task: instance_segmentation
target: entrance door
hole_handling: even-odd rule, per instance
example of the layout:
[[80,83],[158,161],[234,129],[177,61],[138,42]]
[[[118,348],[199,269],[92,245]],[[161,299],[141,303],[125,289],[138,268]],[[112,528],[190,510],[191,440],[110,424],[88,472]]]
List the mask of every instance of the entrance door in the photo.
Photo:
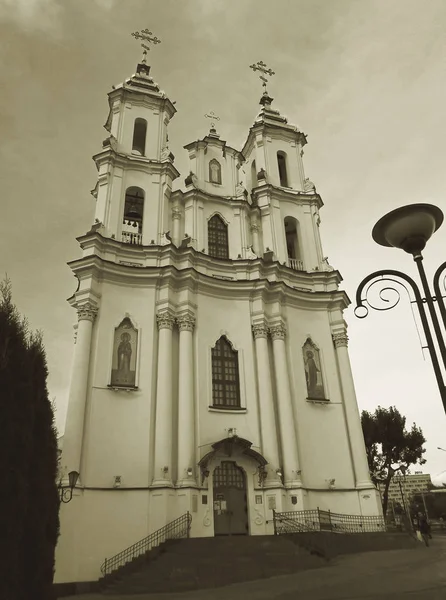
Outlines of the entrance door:
[[214,531],[215,535],[248,535],[248,519],[247,500],[246,479],[244,471],[233,462],[227,460],[214,470],[213,477],[214,521]]

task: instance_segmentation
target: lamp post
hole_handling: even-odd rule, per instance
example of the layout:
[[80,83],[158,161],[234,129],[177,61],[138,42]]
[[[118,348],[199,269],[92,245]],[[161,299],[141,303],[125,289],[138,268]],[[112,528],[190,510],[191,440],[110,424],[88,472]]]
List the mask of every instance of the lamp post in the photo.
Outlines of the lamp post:
[[73,491],[76,485],[79,475],[79,473],[75,471],[71,471],[68,475],[69,485],[67,486],[62,486],[62,479],[58,485],[59,498],[60,502],[65,503],[70,502],[73,496]]
[[[423,297],[416,282],[406,274],[400,271],[386,269],[374,272],[363,279],[357,289],[355,315],[359,318],[365,318],[368,313],[367,305],[376,310],[388,310],[397,305],[400,299],[400,293],[395,284],[404,287],[412,301],[416,303],[420,316],[443,405],[446,413],[446,389],[433,335],[431,331],[425,308],[426,303],[444,368],[446,370],[446,346],[436,308],[438,307],[443,324],[446,329],[446,308],[440,284],[444,292],[446,273],[446,262],[442,263],[435,273],[433,280],[434,295],[432,295],[424,269],[422,251],[430,238],[441,225],[444,217],[442,212],[438,207],[428,204],[412,204],[392,211],[380,219],[373,228],[372,235],[375,242],[383,246],[399,248],[412,255],[417,266],[422,285]],[[368,299],[368,293],[374,285],[383,282],[389,282],[379,293],[379,299],[388,305],[376,306]],[[382,295],[390,290],[396,293],[393,302]],[[413,292],[414,301],[409,290]]]

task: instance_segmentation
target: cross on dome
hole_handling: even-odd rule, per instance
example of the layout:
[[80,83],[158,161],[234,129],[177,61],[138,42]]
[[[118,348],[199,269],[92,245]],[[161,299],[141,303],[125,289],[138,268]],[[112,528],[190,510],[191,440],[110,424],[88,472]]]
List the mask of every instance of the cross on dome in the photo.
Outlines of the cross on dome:
[[276,74],[271,68],[267,68],[267,64],[262,61],[259,61],[249,67],[255,72],[260,71],[259,77],[262,82],[262,86],[265,88],[263,93],[267,92],[266,87],[268,82],[268,78]]
[[[153,33],[146,28],[140,31],[142,32],[134,32],[130,34],[137,40],[139,39],[149,43],[156,44],[161,43],[161,40],[155,36],[153,36]],[[148,52],[150,50],[150,46],[142,42],[141,41],[141,46],[143,49],[143,53],[142,64],[146,63],[147,50]]]
[[211,126],[210,130],[212,133],[216,133],[215,126],[215,121],[219,121],[220,119],[221,118],[212,111],[211,110],[209,114],[205,114],[204,117],[207,118],[211,119]]

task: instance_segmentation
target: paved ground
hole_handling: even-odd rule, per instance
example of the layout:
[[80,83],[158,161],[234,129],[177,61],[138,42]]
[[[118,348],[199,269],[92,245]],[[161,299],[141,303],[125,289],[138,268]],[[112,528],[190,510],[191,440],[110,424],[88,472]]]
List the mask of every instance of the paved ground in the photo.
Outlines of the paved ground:
[[300,573],[228,586],[223,588],[212,589],[181,593],[105,596],[94,594],[71,597],[71,600],[103,600],[107,598],[118,600],[318,600],[397,600],[401,599],[414,600],[444,600],[446,596],[446,536],[433,538],[429,549],[420,544],[415,550],[397,550],[357,554],[338,558],[325,567]]

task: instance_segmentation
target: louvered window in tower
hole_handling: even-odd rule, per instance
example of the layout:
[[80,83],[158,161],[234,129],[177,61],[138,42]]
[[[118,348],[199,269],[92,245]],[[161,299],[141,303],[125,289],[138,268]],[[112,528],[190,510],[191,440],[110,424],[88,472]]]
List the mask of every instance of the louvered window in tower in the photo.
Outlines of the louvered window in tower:
[[231,344],[225,336],[222,336],[211,350],[212,356],[212,384],[213,406],[220,408],[240,408],[240,390],[239,377],[238,352],[232,348]]
[[217,258],[229,258],[228,239],[228,235],[227,226],[219,215],[214,215],[208,222],[208,252],[209,256]]

